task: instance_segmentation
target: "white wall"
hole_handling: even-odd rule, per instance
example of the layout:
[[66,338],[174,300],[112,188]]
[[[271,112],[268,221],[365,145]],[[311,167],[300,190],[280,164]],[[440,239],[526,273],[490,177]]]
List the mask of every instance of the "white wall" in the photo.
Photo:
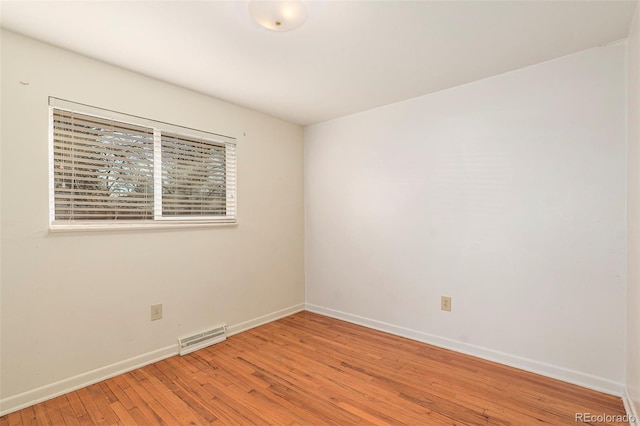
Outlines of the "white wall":
[[[625,45],[621,44],[597,48],[449,90],[305,128],[305,198],[306,302],[310,309],[618,394],[624,381],[625,315],[625,216],[626,122]],[[439,310],[440,295],[451,295],[453,310],[450,314]]]
[[628,82],[628,184],[627,188],[628,206],[628,227],[627,264],[628,268],[627,311],[627,372],[626,376],[627,388],[631,401],[635,405],[636,417],[640,411],[640,16],[640,7],[637,7],[635,19],[630,32],[627,48],[628,66],[627,70]]
[[[303,131],[301,127],[3,31],[2,36],[2,164],[2,246],[0,410],[7,411],[140,363],[175,353],[177,338],[227,321],[233,332],[304,307],[303,240]],[[47,100],[49,95],[145,117],[237,137],[239,222],[238,227],[48,234],[48,113]],[[150,304],[164,303],[164,319],[150,322]]]

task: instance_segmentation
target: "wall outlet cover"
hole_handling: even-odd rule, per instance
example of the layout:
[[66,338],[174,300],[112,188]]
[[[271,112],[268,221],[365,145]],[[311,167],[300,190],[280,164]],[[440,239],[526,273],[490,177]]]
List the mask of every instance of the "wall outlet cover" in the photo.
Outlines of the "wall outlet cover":
[[163,305],[161,304],[151,305],[151,321],[159,320],[162,319],[163,311]]
[[441,310],[450,312],[451,310],[451,297],[449,296],[441,296]]

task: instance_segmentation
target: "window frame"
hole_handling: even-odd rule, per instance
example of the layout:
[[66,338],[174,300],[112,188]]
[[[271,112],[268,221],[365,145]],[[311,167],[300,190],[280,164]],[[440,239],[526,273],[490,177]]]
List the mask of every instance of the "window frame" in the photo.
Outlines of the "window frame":
[[[163,229],[193,227],[237,226],[237,167],[236,138],[127,114],[49,96],[48,118],[49,180],[49,231],[90,231],[140,229]],[[54,110],[59,110],[86,115],[127,125],[148,127],[153,130],[153,169],[151,175],[153,182],[152,219],[126,220],[110,219],[64,220],[56,219],[55,203]],[[225,215],[203,216],[163,216],[162,196],[163,190],[162,136],[163,132],[184,137],[196,141],[204,141],[213,145],[224,147],[225,165],[225,196],[226,202]]]

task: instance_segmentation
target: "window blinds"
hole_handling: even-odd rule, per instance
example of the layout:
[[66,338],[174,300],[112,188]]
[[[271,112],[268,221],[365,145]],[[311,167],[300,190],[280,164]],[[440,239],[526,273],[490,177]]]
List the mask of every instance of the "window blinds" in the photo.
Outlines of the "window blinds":
[[[136,223],[167,223],[185,221],[221,222],[232,223],[236,222],[236,168],[235,139],[84,105],[70,109],[77,104],[55,99],[51,109],[51,222],[53,226],[68,224],[121,223],[125,221]],[[57,107],[61,102],[65,107]]]
[[153,218],[153,166],[154,150],[153,129],[125,124],[77,113],[61,110],[55,110],[53,116],[53,153],[55,208],[55,220],[136,220]]
[[217,144],[203,139],[189,138],[175,134],[163,133],[161,137],[162,187],[162,217],[215,216],[228,216],[235,217],[235,204],[233,196],[235,189],[235,145]]

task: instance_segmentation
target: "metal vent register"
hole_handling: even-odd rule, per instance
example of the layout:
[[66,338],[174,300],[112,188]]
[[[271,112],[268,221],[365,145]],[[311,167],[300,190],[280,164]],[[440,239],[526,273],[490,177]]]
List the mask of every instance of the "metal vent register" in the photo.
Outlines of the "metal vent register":
[[187,354],[203,348],[226,340],[226,332],[227,326],[224,324],[220,326],[194,335],[179,339],[179,355],[185,355]]

